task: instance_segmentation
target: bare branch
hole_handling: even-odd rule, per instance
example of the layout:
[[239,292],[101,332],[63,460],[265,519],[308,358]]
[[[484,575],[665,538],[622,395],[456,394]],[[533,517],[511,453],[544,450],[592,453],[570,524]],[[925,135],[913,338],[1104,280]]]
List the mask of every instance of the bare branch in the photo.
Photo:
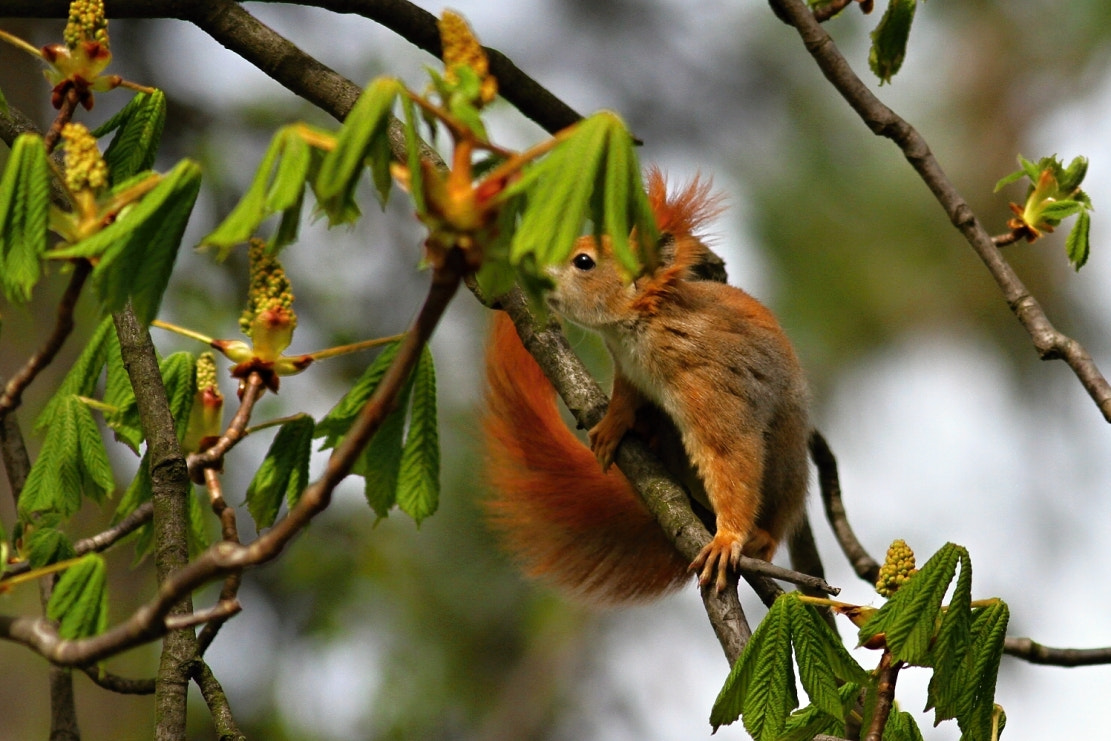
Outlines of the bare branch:
[[857,538],[848,521],[842,500],[836,460],[826,440],[816,429],[811,432],[810,445],[811,456],[818,470],[819,485],[827,518],[840,547],[856,573],[861,579],[871,584],[875,584],[881,565],[869,555]]
[[[235,509],[227,504],[222,493],[222,487],[217,470],[208,466],[204,471],[204,477],[212,509],[221,522],[222,541],[240,544],[237,526]],[[198,636],[198,653],[203,656],[227,618],[210,620]],[[222,602],[236,600],[241,583],[241,571],[233,571],[226,576],[219,597]],[[249,388],[263,389],[261,376],[251,373]],[[255,396],[262,393],[256,390]]]
[[1069,667],[1111,664],[1111,647],[1106,647],[1087,649],[1057,648],[1048,647],[1038,643],[1029,638],[1006,638],[1004,646],[1004,653],[1037,664]]
[[104,671],[100,667],[93,665],[80,667],[82,671],[96,684],[102,688],[120,694],[150,695],[155,693],[155,682],[154,678],[130,679]]
[[246,741],[246,737],[240,730],[232,715],[227,697],[221,685],[206,662],[199,661],[193,674],[193,678],[201,692],[211,713],[220,741]]
[[1106,419],[1111,422],[1111,387],[1083,346],[1055,329],[1042,308],[1001,254],[971,208],[952,184],[933,155],[925,139],[908,123],[879,100],[856,75],[833,41],[802,0],[769,0],[777,15],[796,28],[806,47],[827,79],[875,134],[892,139],[944,209],[951,222],[961,233],[983,263],[1001,291],[1008,305],[1030,337],[1041,359],[1064,359]]
[[[152,490],[155,571],[159,584],[164,586],[170,578],[188,563],[188,498],[191,494],[191,485],[154,347],[147,327],[140,322],[129,305],[113,316],[124,366],[134,390],[140,421],[146,441]],[[155,702],[157,738],[178,738],[185,734],[188,669],[196,656],[196,637],[191,629],[175,630],[168,627],[170,619],[186,619],[193,612],[191,594],[164,595],[164,610],[155,610],[145,625],[137,625],[135,631],[124,636],[139,639],[155,630],[165,634],[157,677]]]
[[830,585],[822,578],[778,566],[763,560],[742,556],[739,563],[738,569],[742,574],[766,577],[808,588],[829,595],[838,595],[841,589]]
[[43,344],[8,382],[0,395],[0,420],[20,406],[22,394],[39,373],[51,363],[74,328],[74,311],[84,285],[91,272],[91,265],[85,260],[78,260],[75,264],[69,283],[58,305],[54,329]]

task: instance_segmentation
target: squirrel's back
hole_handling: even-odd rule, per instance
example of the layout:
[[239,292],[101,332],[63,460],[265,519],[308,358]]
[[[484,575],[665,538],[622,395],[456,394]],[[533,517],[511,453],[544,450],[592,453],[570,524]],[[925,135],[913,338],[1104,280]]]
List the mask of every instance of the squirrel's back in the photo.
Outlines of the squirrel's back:
[[529,575],[546,579],[589,601],[600,603],[628,602],[652,598],[681,585],[688,579],[688,563],[675,549],[623,475],[615,468],[604,473],[591,452],[562,421],[551,384],[522,344],[510,319],[500,311],[496,316],[487,351],[488,391],[484,423],[491,494],[486,504],[493,527],[499,533],[507,550],[516,557]]

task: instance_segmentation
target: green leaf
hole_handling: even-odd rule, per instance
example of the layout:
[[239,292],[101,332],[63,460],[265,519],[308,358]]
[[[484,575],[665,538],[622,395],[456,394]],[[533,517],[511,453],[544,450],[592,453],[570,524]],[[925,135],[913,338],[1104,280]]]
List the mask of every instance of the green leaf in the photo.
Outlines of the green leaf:
[[283,498],[287,499],[291,507],[295,505],[308,482],[309,464],[314,427],[313,419],[306,415],[295,418],[281,426],[271,445],[263,462],[247,489],[247,506],[259,530],[273,526]]
[[108,604],[106,588],[106,564],[99,554],[89,554],[65,571],[56,584],[47,607],[48,618],[59,622],[59,635],[64,639],[73,640],[97,635],[106,629]]
[[386,345],[375,360],[329,413],[316,424],[314,438],[325,437],[321,450],[335,447],[345,434],[379,383],[395,357],[400,346],[400,341]]
[[861,686],[853,682],[846,682],[837,689],[841,708],[836,717],[831,716],[818,707],[812,704],[790,715],[782,733],[776,741],[810,741],[819,734],[827,734],[843,738],[846,734],[846,725],[844,720],[856,705],[861,691]]
[[111,467],[100,431],[89,407],[74,396],[72,407],[76,432],[78,440],[82,481],[82,490],[84,494],[98,502],[102,502],[105,496],[111,493],[115,487],[114,474]]
[[357,461],[353,472],[364,477],[364,492],[368,503],[379,519],[387,517],[390,509],[397,503],[399,478],[401,467],[405,424],[413,382],[412,375],[398,395],[398,407],[386,418]]
[[30,471],[19,501],[20,516],[23,521],[29,521],[32,515],[39,512],[56,512],[65,517],[72,516],[80,506],[82,494],[99,502],[114,488],[113,475],[98,428],[88,407],[75,396],[71,395],[57,406],[38,456]]
[[34,430],[41,431],[49,426],[60,406],[66,403],[72,396],[89,396],[93,395],[102,370],[105,366],[110,341],[115,335],[115,329],[111,317],[105,317],[97,326],[82,352],[64,378],[62,382],[34,423]]
[[153,166],[166,119],[166,97],[160,89],[150,93],[142,92],[136,94],[128,104],[91,134],[98,139],[113,131],[117,132],[104,153],[112,184],[119,183]]
[[[144,437],[136,401],[129,377],[123,363],[118,337],[114,331],[107,337],[106,362],[106,378],[103,402],[116,411],[105,414],[105,422],[115,433],[117,440],[123,442],[137,454]],[[109,316],[105,321],[112,323]]]
[[23,134],[18,137],[12,145],[6,166],[0,180],[0,286],[9,302],[24,303],[30,299],[32,289],[42,275],[41,260],[47,248],[49,216],[49,186],[50,174],[42,138],[32,134]]
[[[141,505],[151,500],[153,492],[152,483],[149,468],[149,454],[144,453],[137,470],[135,476],[122,496],[112,517],[112,525],[117,524]],[[135,551],[134,564],[138,565],[151,551],[153,547],[153,524],[149,521],[137,529],[130,537],[134,542]]]
[[196,392],[195,366],[197,361],[192,353],[181,351],[164,358],[159,365],[169,404],[174,420],[176,433],[179,439],[184,438]]
[[409,428],[401,458],[397,494],[398,506],[419,524],[438,509],[440,487],[439,483],[440,457],[437,421],[436,388],[434,364],[430,350],[426,345],[413,373],[412,401]]
[[992,716],[995,707],[994,696],[1009,618],[1009,610],[1005,602],[997,601],[990,606],[977,610],[973,620],[971,662],[965,690],[968,696],[966,703],[967,711],[956,717],[964,741],[991,741]]
[[1017,182],[1027,176],[1026,172],[1022,168],[1005,176],[998,181],[993,188],[993,192],[997,192],[1008,185]]
[[1070,194],[1079,188],[1086,175],[1089,163],[1086,157],[1078,156],[1066,167],[1059,168],[1058,181],[1059,188],[1063,193]]
[[915,720],[909,713],[893,709],[889,715],[884,727],[883,737],[884,741],[924,741],[921,732]]
[[1066,239],[1066,251],[1070,264],[1078,271],[1084,266],[1088,259],[1090,251],[1089,235],[1090,229],[1090,216],[1088,210],[1082,210],[1075,224]]
[[140,322],[148,323],[156,316],[162,296],[167,286],[187,222],[199,191],[201,172],[198,164],[184,159],[137,203],[123,210],[115,222],[91,237],[69,247],[49,253],[50,257],[64,259],[78,257],[99,258],[93,276],[100,299],[107,312],[119,311],[129,299]]
[[934,645],[931,650],[930,664],[935,668],[929,685],[925,709],[935,708],[935,725],[943,720],[957,717],[969,698],[965,688],[967,656],[970,646],[972,620],[971,597],[971,584],[972,574],[971,561],[967,554],[961,554],[960,571],[951,601],[943,615]]
[[916,0],[890,0],[888,7],[878,26],[871,34],[872,46],[869,55],[869,65],[872,71],[880,80],[881,84],[889,82],[899,70],[905,57],[907,43],[916,8]]
[[791,632],[801,683],[812,703],[828,715],[839,720],[843,720],[842,702],[838,687],[844,682],[864,683],[868,681],[868,674],[851,656],[845,648],[840,638],[829,626],[814,606],[802,604],[795,593],[784,596],[790,609],[791,623]]
[[256,232],[263,221],[277,213],[282,213],[281,221],[272,241],[272,249],[278,249],[294,241],[298,233],[306,182],[314,176],[320,159],[315,149],[307,142],[302,133],[303,124],[282,127],[274,136],[256,171],[255,178],[237,205],[218,227],[201,241],[202,245],[219,247],[218,259],[224,260],[232,248],[249,240]]
[[798,704],[791,654],[791,623],[789,602],[781,596],[773,605],[754,633],[732,670],[712,708],[710,722],[714,730],[743,716],[744,727],[756,741],[765,741],[777,738],[784,730],[787,717]]
[[27,547],[29,564],[32,569],[38,569],[51,564],[76,557],[76,552],[66,535],[58,529],[51,527],[37,527],[31,534]]
[[927,665],[930,641],[935,632],[940,615],[942,600],[954,575],[958,560],[967,560],[967,550],[949,542],[930,558],[927,562],[859,631],[861,645],[880,632],[886,633],[886,642],[895,659],[918,665]]
[[381,198],[388,194],[388,182],[381,179],[382,168],[388,168],[389,142],[387,133],[391,110],[397,97],[402,94],[404,88],[398,80],[391,78],[377,78],[365,89],[347,116],[340,130],[333,150],[325,155],[316,179],[314,188],[320,207],[327,215],[331,225],[351,220],[358,212],[354,199],[354,193],[364,165],[368,159],[379,187],[386,186],[385,191],[378,191]]
[[188,516],[189,526],[187,533],[187,542],[191,558],[197,556],[209,546],[211,541],[208,531],[208,521],[205,516],[205,510],[198,496],[188,496]]
[[1084,211],[1084,206],[1079,201],[1071,199],[1065,199],[1051,202],[1039,209],[1040,221],[1056,226],[1062,220],[1077,213]]
[[112,525],[116,524],[140,506],[152,498],[152,482],[149,470],[149,453],[145,453],[141,459],[135,476],[120,499],[112,519]]
[[579,122],[569,136],[542,160],[528,169],[519,181],[507,189],[503,197],[528,196],[510,248],[510,263],[542,272],[547,266],[564,262],[589,219],[594,225],[594,230],[609,235],[617,259],[631,275],[639,269],[639,260],[629,245],[629,234],[634,226],[642,245],[650,248],[657,240],[655,220],[650,211],[640,174],[632,138],[619,117],[610,112],[601,112]]

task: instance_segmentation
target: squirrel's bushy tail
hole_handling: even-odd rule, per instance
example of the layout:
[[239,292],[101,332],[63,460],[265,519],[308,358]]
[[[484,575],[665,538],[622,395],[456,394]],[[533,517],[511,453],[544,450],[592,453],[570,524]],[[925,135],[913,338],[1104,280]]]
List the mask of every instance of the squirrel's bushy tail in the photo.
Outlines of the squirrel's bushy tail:
[[680,556],[623,475],[615,467],[605,474],[591,452],[562,421],[550,383],[521,342],[510,319],[499,311],[495,318],[487,351],[488,391],[484,428],[488,460],[488,479],[492,493],[486,504],[492,526],[500,535],[506,549],[521,562],[527,574],[547,580],[586,600],[597,603],[620,603],[652,598],[681,585],[688,577],[688,562]]

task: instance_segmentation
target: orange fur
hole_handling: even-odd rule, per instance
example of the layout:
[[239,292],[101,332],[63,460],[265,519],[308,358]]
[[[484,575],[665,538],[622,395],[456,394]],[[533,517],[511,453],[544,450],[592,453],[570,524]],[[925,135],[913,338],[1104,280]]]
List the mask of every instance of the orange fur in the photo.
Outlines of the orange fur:
[[547,579],[589,601],[610,604],[648,599],[680,586],[688,577],[687,562],[679,555],[622,474],[616,468],[604,473],[591,452],[562,422],[552,386],[519,339],[510,319],[500,312],[495,317],[487,352],[487,411],[484,419],[489,481],[493,494],[486,504],[494,528],[500,534],[507,550],[516,557],[530,576]]

